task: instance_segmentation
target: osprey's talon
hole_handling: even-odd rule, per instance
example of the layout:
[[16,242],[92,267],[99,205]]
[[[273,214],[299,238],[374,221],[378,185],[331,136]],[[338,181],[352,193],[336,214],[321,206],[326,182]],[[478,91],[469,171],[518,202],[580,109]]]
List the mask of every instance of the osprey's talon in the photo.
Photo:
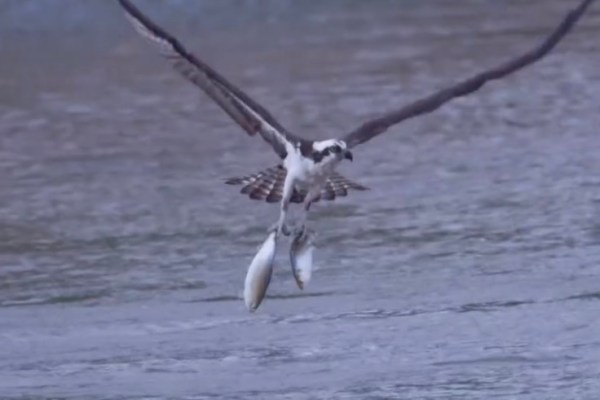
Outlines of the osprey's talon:
[[279,230],[279,225],[278,223],[274,223],[267,229],[267,233],[271,234],[269,233],[275,232]]
[[305,224],[301,224],[301,225],[294,228],[293,236],[297,238],[299,238],[305,235],[306,233],[306,228]]
[[291,232],[289,228],[285,223],[280,225],[279,223],[275,223],[268,229],[267,233],[277,232],[277,235],[290,236]]

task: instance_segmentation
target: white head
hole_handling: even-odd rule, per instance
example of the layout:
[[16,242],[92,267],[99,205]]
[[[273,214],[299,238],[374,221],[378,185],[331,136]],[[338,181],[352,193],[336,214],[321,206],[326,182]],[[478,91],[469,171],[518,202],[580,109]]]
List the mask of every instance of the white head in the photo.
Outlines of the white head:
[[347,148],[346,144],[343,140],[331,139],[313,142],[313,151],[310,157],[317,163],[325,165],[333,163],[337,163],[344,159],[353,160],[353,155]]

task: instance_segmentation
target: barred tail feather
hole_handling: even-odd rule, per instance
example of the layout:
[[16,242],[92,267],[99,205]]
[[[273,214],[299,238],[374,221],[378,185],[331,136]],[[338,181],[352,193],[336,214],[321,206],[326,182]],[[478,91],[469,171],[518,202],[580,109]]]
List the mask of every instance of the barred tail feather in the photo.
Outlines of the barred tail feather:
[[[283,186],[288,171],[283,166],[279,165],[253,174],[241,177],[228,178],[225,183],[231,185],[243,185],[240,193],[248,195],[251,199],[265,201],[269,203],[273,203],[281,201],[283,194]],[[313,202],[324,200],[330,201],[338,197],[344,197],[348,195],[349,190],[368,190],[368,188],[350,180],[337,173],[333,173],[327,180],[319,195]],[[293,203],[303,203],[308,191],[295,189],[290,200]]]
[[327,180],[319,196],[315,201],[317,201],[321,199],[331,201],[338,197],[344,197],[348,195],[349,190],[359,190],[361,191],[368,190],[368,188],[355,182],[354,182],[335,172],[327,179]]
[[242,185],[241,194],[248,194],[251,199],[258,200],[263,200],[269,203],[277,202],[282,199],[283,191],[283,186],[287,172],[283,166],[279,165],[259,172],[254,174],[241,177],[236,177],[225,180],[225,183],[231,185]]

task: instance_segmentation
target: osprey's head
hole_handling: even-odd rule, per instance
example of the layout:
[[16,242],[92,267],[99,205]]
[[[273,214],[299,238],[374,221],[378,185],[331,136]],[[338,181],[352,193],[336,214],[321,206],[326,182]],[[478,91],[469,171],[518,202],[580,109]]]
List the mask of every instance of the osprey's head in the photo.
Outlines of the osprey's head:
[[330,139],[328,140],[318,141],[313,143],[313,151],[311,156],[315,163],[328,164],[340,162],[344,159],[353,160],[353,154],[347,149],[347,145],[343,140]]

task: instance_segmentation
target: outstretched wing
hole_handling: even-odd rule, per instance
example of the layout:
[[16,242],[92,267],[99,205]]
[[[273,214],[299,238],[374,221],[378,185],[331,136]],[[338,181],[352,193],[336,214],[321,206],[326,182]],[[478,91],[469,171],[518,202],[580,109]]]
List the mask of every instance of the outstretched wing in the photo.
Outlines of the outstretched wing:
[[432,112],[451,100],[455,98],[464,96],[476,91],[489,81],[502,78],[527,66],[539,60],[549,53],[572,28],[588,7],[595,0],[583,0],[578,7],[569,12],[561,23],[541,44],[517,58],[512,59],[494,68],[488,70],[412,103],[398,110],[387,113],[379,117],[366,122],[343,138],[349,148],[365,142],[384,132],[391,126],[413,117]]
[[210,67],[184,48],[180,42],[153,22],[128,0],[118,0],[137,31],[143,36],[149,39],[159,47],[162,53],[172,64],[174,68],[186,78],[200,88],[252,137],[258,132],[274,149],[281,158],[286,158],[289,145],[295,146],[301,139],[287,132],[272,116],[268,111]]

